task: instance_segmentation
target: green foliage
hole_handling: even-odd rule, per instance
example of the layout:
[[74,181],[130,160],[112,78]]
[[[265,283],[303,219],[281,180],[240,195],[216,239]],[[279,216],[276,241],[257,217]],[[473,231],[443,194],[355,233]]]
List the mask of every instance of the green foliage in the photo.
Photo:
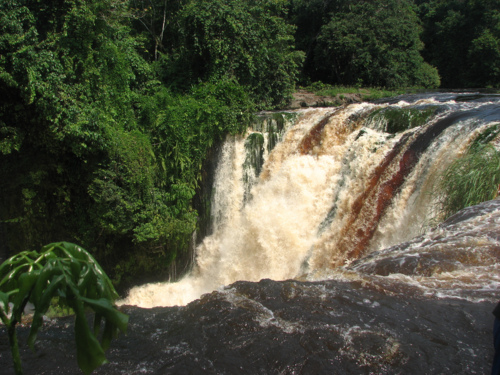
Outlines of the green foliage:
[[133,32],[136,39],[144,39],[143,53],[145,57],[151,60],[160,60],[165,54],[176,53],[173,50],[179,38],[179,23],[180,19],[179,15],[180,9],[190,1],[188,0],[129,0],[129,12],[132,20]]
[[245,142],[245,147],[247,151],[245,160],[244,164],[246,168],[253,170],[254,176],[258,176],[261,171],[264,159],[263,160],[264,152],[264,137],[262,133],[251,133],[247,138]]
[[441,209],[444,218],[448,217],[462,209],[495,198],[500,184],[500,152],[494,148],[491,144],[484,144],[480,141],[473,145],[465,155],[452,163],[443,174],[438,187]]
[[190,93],[186,95],[173,94],[168,90],[163,90],[156,93],[154,97],[155,107],[148,107],[142,117],[153,120],[148,129],[152,142],[156,145],[154,150],[156,159],[160,161],[164,173],[163,178],[164,183],[174,183],[180,179],[188,183],[192,189],[197,187],[201,163],[204,158],[208,148],[212,146],[214,141],[221,139],[228,133],[234,134],[244,130],[250,119],[250,115],[254,108],[244,88],[231,80],[221,80],[214,83],[206,83],[194,86]]
[[[138,130],[135,115],[134,104],[152,73],[151,68],[136,52],[137,42],[129,37],[126,23],[120,21],[123,5],[119,2],[83,1],[43,3],[12,0],[0,4],[0,24],[2,39],[0,56],[0,91],[5,94],[0,106],[1,161],[0,165],[2,196],[0,200],[0,219],[9,234],[5,244],[11,248],[35,248],[60,237],[76,238],[94,252],[107,267],[114,262],[105,252],[98,249],[116,246],[116,242],[124,243],[123,237],[133,229],[135,223],[119,223],[108,236],[100,236],[102,229],[96,219],[110,201],[94,195],[94,182],[104,175],[111,178],[128,202],[140,210],[139,200],[152,184],[155,168],[150,153],[149,139]],[[123,215],[122,220],[129,220],[129,216]]]
[[500,124],[496,124],[491,126],[490,126],[478,135],[470,147],[471,150],[475,150],[475,149],[483,147],[495,139],[500,133]]
[[178,15],[178,37],[163,61],[164,79],[177,87],[188,87],[201,80],[205,82],[223,79],[231,79],[248,89],[255,101],[265,107],[275,107],[283,103],[292,94],[298,70],[302,61],[302,53],[294,50],[293,27],[284,21],[286,1],[265,0],[249,1],[227,0],[194,0],[186,3]]
[[331,15],[340,9],[343,2],[342,0],[289,0],[289,10],[288,17],[291,23],[297,27],[295,35],[296,45],[297,49],[305,52],[305,58],[303,66],[302,75],[300,78],[303,85],[308,85],[312,82],[325,80],[324,74],[317,69],[315,63],[315,49],[317,45],[317,39],[323,25],[328,23]]
[[427,65],[420,54],[423,46],[419,38],[420,29],[418,19],[410,1],[387,0],[383,2],[369,2],[353,0],[347,2],[337,11],[332,13],[329,21],[321,27],[314,53],[315,66],[327,82],[351,85],[361,81],[363,85],[395,88],[412,86],[435,87],[439,86],[439,78],[436,70]]
[[[87,251],[76,245],[65,242],[48,244],[39,253],[35,251],[23,251],[5,261],[0,267],[0,317],[8,329],[16,369],[16,373],[20,373],[20,361],[15,334],[15,326],[21,319],[25,306],[29,301],[34,307],[34,314],[28,339],[29,346],[34,349],[37,333],[43,324],[43,317],[49,309],[52,300],[57,297],[59,304],[70,307],[75,313],[75,335],[78,365],[86,375],[107,361],[104,352],[109,346],[112,339],[119,331],[126,332],[128,317],[116,309],[112,303],[118,296],[110,280],[96,261]],[[95,312],[93,330],[88,326],[85,309],[90,309]],[[105,326],[100,329],[103,320]],[[101,342],[96,338],[101,336]],[[12,308],[8,309],[11,302]]]
[[497,0],[403,0],[366,1],[360,0],[289,0],[289,20],[298,27],[295,35],[297,48],[306,53],[301,83],[306,85],[318,80],[338,84],[393,87],[416,86],[431,88],[440,85],[447,88],[474,87],[499,87],[500,5]]
[[443,86],[452,88],[461,87],[498,87],[500,83],[500,2],[492,0],[454,0],[448,1],[432,0],[430,1],[419,1],[419,11],[424,27],[422,39],[426,47],[423,53],[427,61],[438,68],[442,81]]
[[[150,62],[143,36],[130,28],[131,22],[138,22],[137,10],[127,8],[127,3],[119,0],[65,1],[53,0],[41,3],[24,0],[8,0],[0,3],[0,166],[2,196],[0,200],[0,224],[8,235],[4,242],[9,249],[36,248],[57,238],[74,238],[92,252],[116,282],[126,282],[145,274],[158,273],[187,248],[196,224],[196,213],[190,204],[201,179],[201,167],[208,149],[227,134],[242,131],[255,109],[248,86],[242,86],[234,76],[220,75],[201,84],[196,79],[181,90],[170,82],[166,84],[159,81],[169,73],[160,70],[168,55],[158,62]],[[156,45],[158,54],[169,50],[182,35]],[[182,1],[175,7],[177,17]]]

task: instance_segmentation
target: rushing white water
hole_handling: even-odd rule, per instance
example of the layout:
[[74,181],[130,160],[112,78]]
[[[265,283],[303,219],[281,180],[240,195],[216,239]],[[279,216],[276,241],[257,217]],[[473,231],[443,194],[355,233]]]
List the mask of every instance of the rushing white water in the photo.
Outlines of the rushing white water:
[[[299,110],[297,119],[271,153],[263,152],[264,164],[259,176],[248,170],[245,137],[229,137],[225,143],[216,174],[215,191],[212,207],[214,233],[203,240],[196,251],[196,263],[192,272],[178,282],[150,284],[133,288],[126,299],[119,303],[145,307],[183,305],[209,292],[238,280],[258,281],[263,278],[279,280],[316,274],[345,265],[364,255],[408,240],[419,234],[435,214],[435,197],[431,192],[439,172],[464,151],[481,130],[491,125],[491,119],[476,116],[470,112],[489,103],[456,103],[452,101],[441,102],[426,99],[412,104],[405,102],[394,104],[355,104],[336,109],[324,108]],[[410,116],[430,109],[431,114],[424,124],[405,130],[388,133],[388,115],[378,116],[376,111],[403,111]],[[447,117],[456,113],[467,114],[451,119]]]
[[[398,288],[410,285],[421,295],[464,299],[472,302],[497,301],[500,288],[500,238],[498,231],[500,220],[500,200],[496,199],[465,209],[442,224],[407,242],[379,251],[374,252],[344,270],[344,275],[352,279],[362,279],[364,283],[376,285],[380,288],[402,293]],[[458,216],[462,216],[461,220],[453,220]],[[413,293],[407,290],[405,294]]]

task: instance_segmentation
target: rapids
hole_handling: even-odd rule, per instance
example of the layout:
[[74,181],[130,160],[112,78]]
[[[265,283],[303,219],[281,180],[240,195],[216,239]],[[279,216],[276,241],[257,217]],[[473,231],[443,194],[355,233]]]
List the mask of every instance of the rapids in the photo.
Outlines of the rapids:
[[[243,136],[229,136],[224,144],[216,172],[212,202],[212,234],[206,237],[196,249],[196,258],[192,271],[176,283],[154,283],[133,288],[120,304],[144,307],[184,305],[207,293],[239,280],[256,281],[266,278],[277,280],[295,279],[306,280],[319,280],[323,278],[344,278],[351,263],[361,264],[364,258],[372,260],[382,250],[409,240],[427,231],[440,220],[438,198],[434,190],[440,172],[464,152],[479,135],[498,125],[500,121],[499,96],[443,93],[432,95],[425,94],[401,97],[389,102],[358,103],[338,108],[311,108],[283,113],[282,126],[277,126],[276,114],[268,114],[268,120],[259,122]],[[434,265],[443,263],[441,253],[430,251],[420,254],[393,246],[391,256],[400,257],[403,264],[415,258],[430,258],[423,273],[438,274],[438,280],[457,277],[449,267]],[[466,272],[480,273],[480,282],[469,277],[470,283],[487,285],[494,290],[498,290],[497,261],[482,269],[480,265]],[[445,282],[418,280],[435,294],[452,292]],[[448,250],[448,256],[454,262],[460,258],[474,256]],[[425,242],[428,250],[438,245],[439,240],[429,236]],[[473,244],[466,244],[466,235],[459,248],[474,248]],[[493,261],[487,257],[476,255],[477,259]],[[414,276],[406,281],[411,284],[417,282]],[[463,288],[468,289],[468,282],[463,280]],[[369,268],[358,266],[356,270]]]

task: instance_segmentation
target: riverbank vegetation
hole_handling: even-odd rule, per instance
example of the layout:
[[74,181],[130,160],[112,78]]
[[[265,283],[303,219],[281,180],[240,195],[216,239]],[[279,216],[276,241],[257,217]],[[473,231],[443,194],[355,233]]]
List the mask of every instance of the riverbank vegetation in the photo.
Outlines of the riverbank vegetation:
[[93,254],[116,284],[122,288],[150,277],[165,277],[168,264],[185,253],[200,220],[193,203],[203,183],[205,158],[226,135],[244,131],[256,110],[284,108],[298,84],[306,86],[318,81],[335,86],[376,87],[398,91],[412,85],[424,88],[451,87],[498,87],[500,83],[500,6],[492,0],[447,1],[387,0],[376,2],[356,0],[49,0],[41,2],[26,0],[5,0],[0,3],[0,215],[0,255],[4,259],[22,249],[36,249],[49,242],[64,240],[79,243]]
[[417,90],[416,88],[392,88],[394,89],[379,87],[375,87],[347,86],[326,84],[318,80],[317,82],[302,88],[319,96],[338,97],[341,99],[347,95],[355,95],[362,101],[371,101],[384,98],[392,97],[413,92]]
[[[436,191],[439,198],[440,210],[439,219],[444,219],[454,214],[465,207],[476,205],[482,202],[494,199],[497,197],[500,190],[500,152],[495,146],[490,143],[483,143],[479,142],[472,145],[466,153],[461,157],[453,162],[444,172],[437,187]],[[498,126],[495,126],[495,138],[498,134]]]

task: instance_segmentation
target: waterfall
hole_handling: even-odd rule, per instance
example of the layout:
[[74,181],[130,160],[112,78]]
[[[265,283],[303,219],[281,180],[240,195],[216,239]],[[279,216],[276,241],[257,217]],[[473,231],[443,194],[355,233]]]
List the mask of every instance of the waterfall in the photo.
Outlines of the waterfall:
[[215,179],[212,206],[213,234],[205,238],[197,248],[195,265],[190,273],[178,282],[150,284],[134,288],[122,303],[145,307],[183,305],[209,292],[238,280],[256,281],[266,278],[277,280],[319,277],[325,274],[331,275],[339,269],[369,254],[413,238],[434,224],[431,219],[438,217],[436,197],[433,191],[439,173],[464,152],[479,134],[500,121],[499,97],[468,97],[448,94],[410,96],[393,103],[360,103],[337,108],[309,108],[283,114],[270,115],[248,131],[244,136],[229,136],[224,144]]

